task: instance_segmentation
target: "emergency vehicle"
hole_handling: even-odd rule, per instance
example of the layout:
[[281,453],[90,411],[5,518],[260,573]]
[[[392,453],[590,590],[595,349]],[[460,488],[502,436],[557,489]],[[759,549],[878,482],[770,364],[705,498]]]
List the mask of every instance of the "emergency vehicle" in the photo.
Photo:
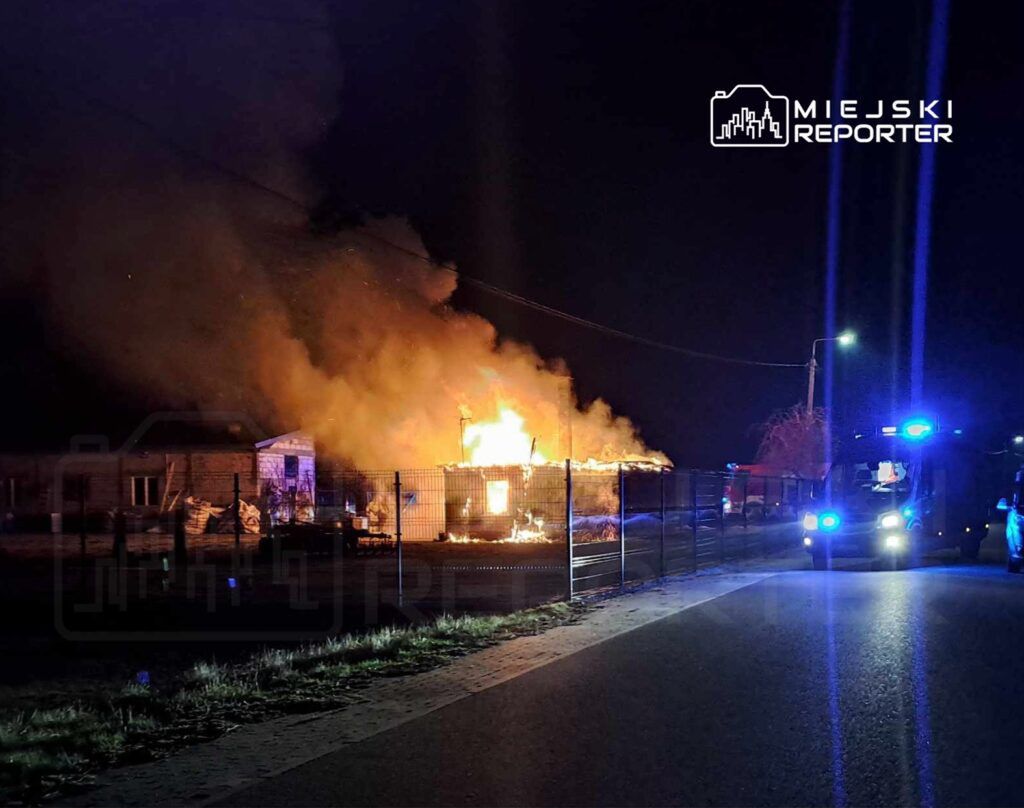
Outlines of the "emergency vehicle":
[[976,558],[988,530],[988,511],[983,490],[984,453],[972,445],[960,429],[942,432],[932,420],[911,418],[900,427],[886,426],[870,434],[859,434],[838,449],[814,507],[803,515],[803,543],[816,569],[829,569],[829,559],[839,556],[859,556],[890,559],[899,567],[916,555],[944,548],[959,548],[962,558]]

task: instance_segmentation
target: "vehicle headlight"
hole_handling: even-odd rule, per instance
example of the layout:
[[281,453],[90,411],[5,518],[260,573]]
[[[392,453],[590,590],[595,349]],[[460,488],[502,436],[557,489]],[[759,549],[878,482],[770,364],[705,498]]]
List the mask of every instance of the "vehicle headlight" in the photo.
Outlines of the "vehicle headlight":
[[818,529],[818,517],[816,514],[807,512],[804,516],[802,522],[804,530],[813,531]]
[[903,537],[897,534],[893,534],[886,537],[884,542],[886,549],[897,550],[901,548],[903,543]]
[[879,519],[879,526],[883,529],[896,529],[902,527],[903,521],[903,517],[896,512],[882,514]]

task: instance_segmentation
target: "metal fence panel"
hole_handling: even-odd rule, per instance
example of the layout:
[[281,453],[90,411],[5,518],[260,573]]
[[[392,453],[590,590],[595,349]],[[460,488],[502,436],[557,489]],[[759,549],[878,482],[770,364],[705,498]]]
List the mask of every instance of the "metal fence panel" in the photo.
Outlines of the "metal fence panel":
[[[540,562],[552,578],[551,564],[564,564],[564,589],[578,593],[704,568],[769,551],[791,540],[792,531],[781,530],[798,521],[816,488],[811,480],[695,470],[578,467],[571,470],[572,492],[570,508],[567,466],[442,467],[425,469],[373,471],[319,468],[304,475],[286,467],[271,474],[256,465],[234,472],[170,465],[161,473],[138,470],[90,472],[68,468],[46,490],[26,491],[39,504],[39,513],[18,512],[16,527],[64,536],[65,552],[109,553],[120,540],[129,552],[170,552],[183,532],[188,546],[229,546],[233,540],[250,549],[275,525],[303,522],[331,523],[345,521],[383,538],[377,543],[391,554],[400,541],[474,545],[493,560],[476,562],[476,568],[521,573],[523,567],[502,561],[513,557],[506,545],[553,545]],[[399,551],[394,567],[402,586],[402,555]]]

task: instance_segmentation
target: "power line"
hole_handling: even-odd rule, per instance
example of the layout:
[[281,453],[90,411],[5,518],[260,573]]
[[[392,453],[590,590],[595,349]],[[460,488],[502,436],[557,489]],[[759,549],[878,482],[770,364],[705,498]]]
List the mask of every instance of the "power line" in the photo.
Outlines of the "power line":
[[469,284],[519,304],[583,327],[652,347],[677,353],[695,358],[728,363],[754,366],[780,368],[806,368],[806,363],[783,363],[759,361],[709,353],[674,345],[624,331],[563,311],[496,286],[480,279],[470,276],[427,256],[396,244],[385,238],[364,230],[360,233],[416,259],[426,262],[437,268],[447,271]]
[[[458,270],[450,265],[398,244],[363,227],[359,234],[393,250],[451,274],[465,283],[510,301],[573,324],[639,344],[697,359],[747,366],[774,368],[806,368],[806,363],[769,362],[717,354],[687,348],[638,335],[569,313],[502,288]],[[92,94],[82,93],[81,98],[112,116],[125,120],[146,131],[154,139],[166,148],[211,170],[273,197],[299,210],[308,216],[313,212],[305,203],[244,173],[223,164],[166,136],[153,124],[137,115]],[[44,75],[43,71],[24,65],[18,65]]]

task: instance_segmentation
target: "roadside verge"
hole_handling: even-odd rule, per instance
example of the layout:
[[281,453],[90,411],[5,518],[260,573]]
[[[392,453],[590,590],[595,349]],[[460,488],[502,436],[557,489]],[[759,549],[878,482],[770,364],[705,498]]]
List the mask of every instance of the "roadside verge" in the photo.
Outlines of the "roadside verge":
[[502,642],[423,673],[391,679],[377,679],[353,693],[353,702],[339,709],[301,716],[289,716],[241,727],[217,739],[151,763],[112,770],[101,776],[95,789],[67,800],[70,805],[170,805],[210,803],[242,788],[368,738],[623,633],[763,580],[773,572],[751,572],[668,579],[631,593],[629,597],[612,598],[598,602],[579,619],[533,634]]

